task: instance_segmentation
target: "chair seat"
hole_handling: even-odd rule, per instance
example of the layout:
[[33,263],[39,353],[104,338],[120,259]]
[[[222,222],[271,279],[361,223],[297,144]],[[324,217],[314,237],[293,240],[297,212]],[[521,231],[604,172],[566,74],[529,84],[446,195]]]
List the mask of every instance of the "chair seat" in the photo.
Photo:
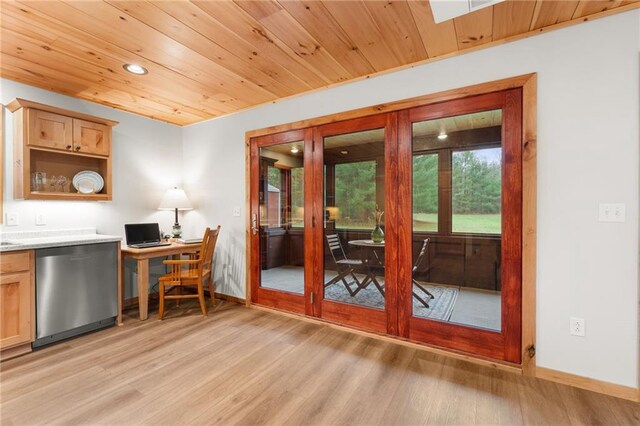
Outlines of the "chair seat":
[[344,259],[340,260],[337,260],[336,262],[337,264],[356,265],[363,265],[363,261],[358,259]]

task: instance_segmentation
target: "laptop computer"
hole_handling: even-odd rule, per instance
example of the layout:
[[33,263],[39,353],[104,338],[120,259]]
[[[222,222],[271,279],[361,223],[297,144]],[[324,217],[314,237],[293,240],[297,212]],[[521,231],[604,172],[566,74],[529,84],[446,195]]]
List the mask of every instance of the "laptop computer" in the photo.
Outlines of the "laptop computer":
[[158,223],[140,223],[136,224],[125,224],[125,233],[127,246],[135,248],[146,248],[171,245],[167,242],[162,242]]

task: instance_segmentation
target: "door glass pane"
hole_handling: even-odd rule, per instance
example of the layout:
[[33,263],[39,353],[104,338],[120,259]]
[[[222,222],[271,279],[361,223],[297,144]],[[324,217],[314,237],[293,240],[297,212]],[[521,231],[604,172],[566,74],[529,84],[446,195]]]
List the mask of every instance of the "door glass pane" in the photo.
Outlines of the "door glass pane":
[[482,148],[452,152],[452,231],[464,233],[501,234],[501,162],[502,152],[501,148]]
[[438,232],[438,153],[416,153],[413,157],[413,217],[414,229],[426,232]]
[[302,141],[260,148],[259,214],[261,287],[302,294],[304,293],[304,164],[304,145]]
[[501,232],[502,110],[494,110],[413,123],[413,243],[412,300],[414,316],[497,331],[501,331]]
[[380,309],[384,309],[385,302],[384,291],[385,278],[384,261],[385,252],[384,235],[384,202],[385,198],[384,175],[385,162],[384,153],[384,129],[377,129],[324,138],[324,174],[325,186],[324,207],[325,215],[324,298],[335,301]]

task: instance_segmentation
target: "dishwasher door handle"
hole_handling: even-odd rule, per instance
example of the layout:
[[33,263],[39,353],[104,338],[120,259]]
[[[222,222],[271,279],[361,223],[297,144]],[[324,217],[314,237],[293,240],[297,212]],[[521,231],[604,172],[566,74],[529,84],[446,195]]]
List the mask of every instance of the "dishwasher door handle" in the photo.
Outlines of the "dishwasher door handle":
[[92,257],[89,255],[81,255],[77,256],[71,256],[68,258],[72,261],[82,261],[90,259]]

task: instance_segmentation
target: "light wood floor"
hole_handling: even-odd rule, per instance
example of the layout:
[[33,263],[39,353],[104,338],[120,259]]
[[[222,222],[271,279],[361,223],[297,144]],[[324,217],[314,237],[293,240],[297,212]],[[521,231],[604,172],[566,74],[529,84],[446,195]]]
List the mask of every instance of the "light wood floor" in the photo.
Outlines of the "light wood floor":
[[214,313],[204,320],[194,305],[170,310],[166,321],[136,321],[136,311],[130,312],[124,325],[68,341],[0,364],[1,425],[84,424],[134,425],[139,424],[290,424],[343,425],[407,424],[483,425],[506,424],[640,424],[640,404],[489,368],[271,313],[220,302]]

